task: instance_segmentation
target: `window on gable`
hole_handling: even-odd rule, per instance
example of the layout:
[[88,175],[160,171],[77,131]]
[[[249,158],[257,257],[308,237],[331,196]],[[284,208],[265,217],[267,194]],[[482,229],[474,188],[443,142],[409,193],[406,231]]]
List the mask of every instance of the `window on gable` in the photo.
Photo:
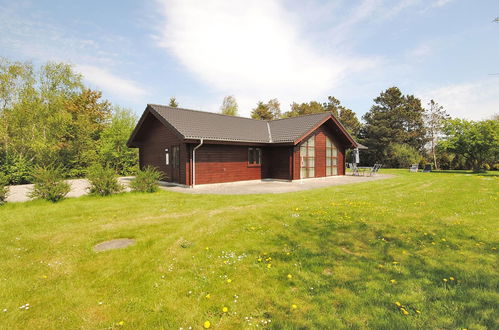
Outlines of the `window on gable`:
[[257,165],[261,165],[261,159],[262,155],[261,148],[257,148],[252,147],[248,148],[248,164],[256,166]]

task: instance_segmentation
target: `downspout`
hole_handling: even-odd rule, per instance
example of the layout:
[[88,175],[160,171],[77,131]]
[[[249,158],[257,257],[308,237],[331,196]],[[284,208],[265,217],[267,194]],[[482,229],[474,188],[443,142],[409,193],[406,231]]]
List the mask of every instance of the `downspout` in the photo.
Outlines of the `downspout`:
[[195,185],[195,177],[196,179],[195,173],[196,165],[195,160],[196,150],[202,146],[203,144],[204,139],[202,137],[200,140],[200,144],[196,146],[193,150],[193,156],[192,173],[192,187],[196,186]]

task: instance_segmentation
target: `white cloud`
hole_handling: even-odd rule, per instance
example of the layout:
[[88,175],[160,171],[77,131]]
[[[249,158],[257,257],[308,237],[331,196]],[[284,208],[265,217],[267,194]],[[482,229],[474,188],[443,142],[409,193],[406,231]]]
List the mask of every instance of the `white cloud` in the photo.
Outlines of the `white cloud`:
[[454,84],[449,85],[426,90],[415,95],[421,95],[425,105],[432,98],[441,105],[451,116],[476,120],[486,119],[499,112],[499,82],[499,78],[491,78],[486,80],[472,83]]
[[33,11],[29,3],[18,3],[14,2],[7,5],[0,5],[0,49],[7,49],[12,53],[37,62],[58,61],[74,64],[77,71],[83,74],[85,80],[105,91],[113,94],[121,100],[143,102],[140,98],[147,95],[146,89],[139,87],[137,82],[111,73],[110,69],[119,66],[122,62],[121,55],[115,49],[123,46],[127,41],[120,36],[104,34],[98,36],[92,35],[70,33],[56,22],[51,20],[42,12]]
[[149,93],[141,87],[135,82],[131,80],[117,76],[104,69],[90,65],[77,65],[76,70],[83,74],[87,81],[112,94],[124,96],[131,99],[140,99]]
[[[157,36],[157,44],[175,55],[182,64],[199,79],[221,94],[234,94],[240,105],[241,113],[247,115],[257,101],[278,98],[285,109],[292,100],[303,101],[325,96],[345,75],[371,67],[376,61],[372,59],[341,55],[331,50],[316,48],[307,43],[307,37],[300,35],[296,18],[285,10],[278,0],[254,1],[235,0],[231,1],[216,0],[210,1],[176,0],[158,1],[160,13],[164,16],[164,22],[161,26]],[[358,16],[365,15],[359,12]]]
[[433,54],[435,50],[435,46],[433,41],[426,41],[419,44],[419,45],[412,49],[408,51],[407,56],[412,60],[419,61],[423,59],[425,57],[429,56]]
[[438,0],[433,3],[433,7],[442,7],[455,0]]

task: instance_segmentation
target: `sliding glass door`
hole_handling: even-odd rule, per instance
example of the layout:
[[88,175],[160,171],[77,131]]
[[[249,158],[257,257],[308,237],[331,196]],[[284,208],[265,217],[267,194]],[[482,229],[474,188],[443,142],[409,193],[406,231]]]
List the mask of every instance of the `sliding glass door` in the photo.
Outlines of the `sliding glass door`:
[[301,178],[311,178],[315,177],[315,136],[313,136],[301,144],[300,149],[301,166],[300,171]]
[[332,140],[328,137],[326,135],[326,176],[331,176],[338,175],[338,151],[335,145]]

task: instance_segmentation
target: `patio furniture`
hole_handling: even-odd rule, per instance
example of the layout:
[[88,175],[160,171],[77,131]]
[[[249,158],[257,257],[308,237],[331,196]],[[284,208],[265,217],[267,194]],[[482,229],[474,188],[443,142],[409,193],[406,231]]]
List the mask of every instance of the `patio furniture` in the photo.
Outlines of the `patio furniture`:
[[382,166],[382,164],[374,164],[374,165],[371,169],[369,173],[370,177],[371,176],[377,175],[376,174]]
[[412,164],[409,169],[410,172],[418,172],[418,164]]
[[367,171],[371,171],[372,167],[368,166],[363,166],[361,167],[357,167],[358,174],[359,176],[361,172],[363,177],[364,176]]
[[347,163],[347,167],[352,171],[352,175],[358,175],[358,171],[357,167],[355,163]]

